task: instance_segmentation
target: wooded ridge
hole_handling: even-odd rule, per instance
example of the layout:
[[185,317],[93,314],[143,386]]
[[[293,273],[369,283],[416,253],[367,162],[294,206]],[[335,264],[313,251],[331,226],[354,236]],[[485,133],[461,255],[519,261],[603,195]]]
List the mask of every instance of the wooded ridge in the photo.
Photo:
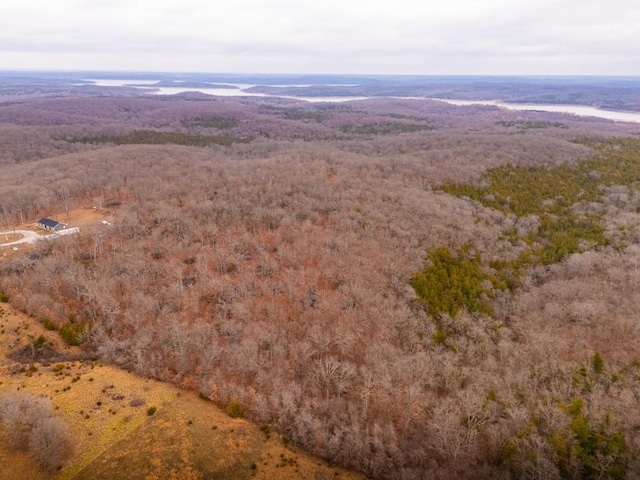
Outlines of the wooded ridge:
[[79,234],[35,244],[32,248],[0,260],[0,289],[12,305],[48,325],[101,360],[202,394],[224,406],[236,401],[250,420],[271,426],[315,454],[375,478],[638,478],[640,377],[639,350],[640,222],[640,127],[566,115],[507,111],[482,106],[456,107],[431,101],[391,99],[315,105],[284,99],[200,100],[141,98],[57,98],[0,104],[0,226],[20,225],[54,214],[62,221],[74,208],[92,208],[114,221],[85,227]]

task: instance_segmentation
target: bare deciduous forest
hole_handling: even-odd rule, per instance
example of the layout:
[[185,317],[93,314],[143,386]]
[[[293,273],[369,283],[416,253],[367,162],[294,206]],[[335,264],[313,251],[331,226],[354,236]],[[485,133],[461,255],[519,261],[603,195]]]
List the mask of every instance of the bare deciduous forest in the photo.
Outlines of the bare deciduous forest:
[[30,250],[0,260],[0,289],[12,305],[58,330],[68,342],[81,345],[87,355],[203,394],[222,405],[237,401],[251,420],[272,426],[312,453],[375,478],[639,478],[640,322],[637,305],[640,282],[640,126],[566,115],[508,111],[482,106],[456,107],[428,100],[379,99],[331,104],[279,99],[211,99],[194,97],[86,98],[35,98],[0,104],[0,226],[31,224],[43,215],[64,218],[72,208],[92,207],[115,221],[50,241],[40,241]]

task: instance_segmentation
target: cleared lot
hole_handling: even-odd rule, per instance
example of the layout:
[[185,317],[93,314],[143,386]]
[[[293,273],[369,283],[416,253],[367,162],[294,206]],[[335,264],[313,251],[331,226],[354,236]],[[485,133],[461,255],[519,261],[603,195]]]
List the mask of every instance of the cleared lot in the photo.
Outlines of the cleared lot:
[[[35,232],[27,230],[10,230],[12,231],[0,232],[0,246],[9,246],[21,244],[26,243],[34,243],[43,237]],[[14,235],[14,233],[18,235],[22,235],[22,238],[9,242],[3,242],[4,235]]]

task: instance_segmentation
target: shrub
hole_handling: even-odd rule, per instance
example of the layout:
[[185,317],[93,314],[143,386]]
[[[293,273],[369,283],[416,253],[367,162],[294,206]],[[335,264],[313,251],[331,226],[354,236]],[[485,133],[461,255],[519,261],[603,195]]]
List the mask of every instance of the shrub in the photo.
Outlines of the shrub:
[[591,362],[593,370],[597,374],[603,373],[604,369],[604,362],[600,354],[599,353],[595,353],[593,357]]
[[59,372],[65,369],[65,365],[61,363],[57,364],[53,367],[53,372]]
[[73,346],[77,346],[81,344],[82,340],[82,336],[84,332],[84,325],[79,323],[78,324],[72,323],[67,323],[60,328],[60,334],[63,339],[68,345]]
[[9,297],[5,294],[0,292],[0,303],[8,303],[9,299]]
[[156,413],[157,409],[157,407],[153,406],[148,408],[147,413],[148,416],[152,416]]
[[32,344],[34,348],[38,349],[43,348],[46,342],[46,338],[42,335],[40,335],[40,336],[32,341]]
[[44,328],[51,331],[56,330],[57,327],[56,326],[54,322],[49,319],[45,319],[44,318],[43,323]]
[[271,428],[270,425],[264,424],[262,424],[259,426],[259,430],[263,432],[266,436],[267,435],[271,432]]
[[243,418],[244,416],[244,410],[242,406],[239,402],[235,400],[231,400],[228,404],[226,408],[227,414],[232,418]]

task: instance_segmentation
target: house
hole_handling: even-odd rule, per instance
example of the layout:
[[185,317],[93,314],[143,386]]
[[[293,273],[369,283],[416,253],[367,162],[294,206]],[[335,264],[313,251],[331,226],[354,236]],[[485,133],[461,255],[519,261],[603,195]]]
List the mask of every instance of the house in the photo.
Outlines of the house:
[[41,218],[37,223],[38,227],[55,232],[58,232],[67,228],[67,225],[59,222],[48,218]]

